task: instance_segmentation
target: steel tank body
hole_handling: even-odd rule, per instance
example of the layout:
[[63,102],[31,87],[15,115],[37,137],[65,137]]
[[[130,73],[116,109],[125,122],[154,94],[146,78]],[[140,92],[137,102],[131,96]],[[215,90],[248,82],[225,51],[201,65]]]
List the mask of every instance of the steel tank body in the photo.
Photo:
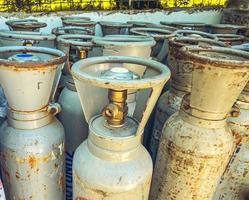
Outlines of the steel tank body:
[[[89,139],[79,146],[75,153],[73,166],[74,192],[74,199],[89,199],[100,200],[105,198],[111,200],[123,200],[128,199],[137,200],[148,199],[150,185],[152,172],[152,164],[150,156],[141,143],[141,137],[133,137],[137,127],[137,123],[131,117],[124,127],[126,129],[118,128],[110,135],[108,127],[103,126],[106,120],[102,117],[97,117],[90,121],[89,132]],[[115,138],[115,132],[121,133],[125,137],[119,138]],[[101,138],[101,134],[110,136],[110,138]]]
[[234,148],[234,142],[232,134],[226,122],[226,117],[240,93],[247,83],[249,76],[249,63],[247,59],[249,55],[244,52],[227,48],[219,47],[186,46],[180,49],[180,51],[187,61],[193,62],[192,73],[191,93],[184,96],[180,111],[171,116],[166,122],[163,128],[154,170],[152,185],[150,196],[150,200],[166,200],[170,199],[179,200],[185,199],[190,200],[194,199],[199,200],[208,200],[212,198],[215,188],[227,165]]
[[53,117],[53,121],[46,125],[35,129],[26,130],[10,126],[7,121],[1,126],[0,137],[1,165],[4,185],[7,199],[11,200],[20,199],[33,199],[38,200],[42,199],[53,200],[57,199],[59,200],[63,199],[64,191],[64,138],[64,130],[60,122]]
[[65,129],[65,147],[66,151],[65,174],[65,190],[66,188],[65,194],[67,200],[73,199],[73,193],[72,182],[73,184],[72,177],[73,179],[72,171],[72,167],[74,154],[77,147],[87,138],[88,134],[88,125],[85,120],[79,99],[74,83],[71,83],[68,81],[65,86],[60,95],[58,101],[62,108],[61,112],[58,114],[58,118],[63,125]]
[[[89,135],[87,140],[76,150],[73,163],[73,177],[74,199],[93,199],[98,200],[102,199],[117,200],[122,200],[126,199],[139,200],[148,199],[150,185],[152,173],[152,161],[148,153],[141,143],[142,134],[146,123],[159,95],[165,83],[169,78],[170,72],[165,66],[160,63],[150,60],[135,57],[121,56],[101,56],[103,57],[89,58],[75,63],[72,68],[72,73],[81,102],[85,117],[89,125]],[[140,91],[139,96],[140,107],[136,107],[133,117],[128,115],[129,108],[126,104],[127,94],[127,88]],[[141,67],[146,67],[145,74],[138,79],[133,77]],[[128,63],[138,65],[134,68],[128,69]],[[150,89],[146,96],[142,91]],[[118,111],[114,109],[117,105],[120,106]],[[119,114],[109,115],[114,112]],[[121,64],[125,63],[126,68]],[[103,113],[99,116],[97,113]],[[85,98],[86,94],[89,98]]]
[[[210,39],[203,38],[183,37],[174,37],[169,40],[169,46],[168,65],[172,73],[171,80],[171,85],[170,90],[163,93],[159,99],[156,108],[156,113],[154,121],[153,131],[150,140],[149,149],[153,160],[155,163],[157,151],[159,143],[159,139],[161,135],[163,126],[164,124],[171,115],[180,110],[180,108],[183,96],[191,91],[192,73],[192,63],[187,62],[181,55],[180,48],[189,44],[198,44],[220,46],[226,46],[224,43]],[[190,32],[194,33],[193,31]]]
[[166,30],[161,28],[131,28],[130,30],[130,34],[137,35],[148,36],[152,36],[156,42],[156,45],[153,47],[152,52],[152,57],[157,59],[160,62],[166,63],[166,61],[168,53],[168,39],[174,36],[172,33],[173,31]]
[[[88,57],[94,56],[93,49],[94,45],[91,41],[94,36],[86,35],[70,34],[66,35],[62,35],[57,38],[57,47],[68,55],[68,59],[65,67],[63,71],[64,75],[63,78],[65,86],[62,91],[59,97],[58,102],[61,104],[62,110],[58,115],[58,118],[65,128],[66,140],[66,176],[65,180],[66,188],[66,199],[69,200],[73,199],[73,190],[72,185],[73,183],[72,168],[74,153],[77,147],[87,138],[88,134],[88,125],[85,120],[81,106],[79,97],[76,90],[73,79],[71,75],[70,71],[72,64],[79,60],[84,59]],[[63,85],[59,86],[63,88]]]
[[8,107],[7,119],[1,127],[0,134],[0,156],[1,170],[7,199],[13,200],[18,199],[31,199],[38,200],[43,199],[52,200],[56,199],[60,200],[63,199],[64,188],[64,128],[57,119],[53,116],[60,111],[59,105],[55,103],[50,103],[53,98],[55,88],[54,84],[57,83],[57,71],[61,71],[62,66],[66,59],[65,54],[60,51],[47,48],[33,47],[23,47],[0,47],[1,64],[0,73],[0,82],[8,102]]
[[[248,159],[249,151],[249,131],[248,127],[249,123],[249,85],[248,82],[246,86],[240,95],[234,107],[231,111],[230,117],[228,119],[228,124],[233,133],[235,144],[235,148],[232,156],[226,170],[220,180],[220,182],[217,187],[213,197],[214,200],[219,200],[223,199],[232,200],[240,200],[247,199],[249,195],[248,187],[249,183],[249,176],[247,172],[249,165],[249,157]],[[233,48],[238,49],[249,52],[248,46],[240,45],[238,46],[233,46]]]
[[11,31],[1,30],[0,33],[0,46],[33,46],[42,47],[55,48],[55,42],[56,36],[51,34],[43,34],[38,32],[18,31]]
[[77,20],[64,20],[63,22],[63,26],[73,26],[82,27],[92,30],[93,33],[95,33],[95,29],[96,29],[97,22],[93,21]]

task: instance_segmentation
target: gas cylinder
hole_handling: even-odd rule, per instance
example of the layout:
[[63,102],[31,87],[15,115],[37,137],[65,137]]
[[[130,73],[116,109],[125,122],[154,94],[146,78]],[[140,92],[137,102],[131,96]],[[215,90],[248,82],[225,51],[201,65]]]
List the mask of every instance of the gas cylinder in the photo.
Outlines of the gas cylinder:
[[[89,134],[88,139],[79,146],[75,152],[73,164],[73,189],[74,199],[90,199],[99,200],[103,199],[116,200],[121,200],[128,199],[137,200],[148,199],[150,185],[152,173],[152,162],[150,156],[141,143],[141,139],[145,125],[160,93],[165,83],[169,78],[170,72],[167,67],[162,64],[155,61],[135,57],[117,56],[104,56],[82,60],[74,64],[72,68],[72,73],[81,101],[84,114],[89,125]],[[127,93],[127,89],[138,90],[138,102],[144,106],[136,107],[133,116],[127,116],[128,108],[126,103]],[[141,76],[137,75],[141,67],[146,68],[145,73]],[[135,64],[130,69],[128,63]]]
[[28,31],[33,32],[31,31],[39,32],[41,27],[42,28],[43,28],[47,26],[47,24],[43,22],[33,21],[12,21],[10,22],[10,21],[5,23],[9,26],[10,30],[17,31]]
[[60,108],[58,104],[52,102],[55,88],[58,81],[58,74],[61,70],[66,59],[65,54],[60,51],[47,48],[35,47],[18,47],[0,47],[1,66],[0,71],[0,82],[7,99],[9,108],[8,107],[7,119],[0,128],[0,154],[1,172],[3,180],[6,197],[8,200],[23,199],[28,199],[39,200],[44,199],[48,200],[63,199],[64,161],[64,130],[62,124],[53,116],[59,112]]
[[178,30],[174,32],[177,36],[181,36],[186,37],[190,36],[193,37],[198,37],[205,38],[209,39],[218,40],[217,36],[216,36],[212,34],[200,31],[192,30]]
[[94,34],[93,30],[90,30],[92,29],[76,26],[67,26],[63,27],[57,27],[52,29],[52,34],[56,35],[57,36],[67,34],[75,34],[92,35]]
[[[231,129],[233,134],[236,147],[231,158],[226,170],[220,180],[220,182],[217,187],[215,193],[213,197],[214,200],[241,200],[248,199],[249,195],[248,187],[249,183],[249,177],[248,173],[249,163],[249,128],[248,130],[249,124],[249,82],[246,86],[240,95],[234,106],[228,119],[228,124]],[[236,48],[249,52],[249,47],[244,46],[240,44],[240,47],[237,46]]]
[[153,130],[150,140],[149,148],[153,161],[155,162],[158,147],[159,143],[159,139],[161,135],[163,126],[166,121],[171,115],[180,110],[180,108],[183,96],[191,91],[192,71],[192,67],[191,63],[185,61],[180,52],[180,48],[187,45],[192,44],[196,44],[214,46],[219,46],[223,47],[227,46],[224,43],[214,40],[203,38],[197,37],[199,38],[193,37],[175,37],[169,40],[169,46],[168,65],[172,73],[170,90],[163,93],[159,99],[157,104],[155,117],[154,121]]
[[56,36],[51,34],[44,34],[37,32],[19,31],[15,31],[1,30],[0,33],[0,46],[31,46],[44,47],[55,48],[55,42]]
[[183,22],[177,21],[171,22],[165,21],[161,21],[160,24],[170,26],[172,26],[178,29],[191,30],[201,31],[205,32],[206,30],[206,25],[205,23],[197,22]]
[[78,96],[71,73],[70,74],[71,65],[77,61],[93,55],[89,55],[89,51],[93,48],[93,44],[90,42],[92,37],[93,36],[81,35],[64,35],[57,38],[58,45],[58,49],[64,51],[68,56],[68,60],[65,67],[68,68],[64,71],[65,85],[59,97],[58,101],[62,107],[62,111],[58,114],[58,118],[64,127],[65,128],[66,146],[66,164],[65,168],[66,174],[65,182],[66,186],[66,191],[65,195],[67,200],[73,200],[72,175],[72,166],[74,153],[77,147],[87,138],[88,134],[88,126],[85,120],[82,110],[79,97]]
[[65,17],[61,17],[62,22],[63,26],[64,26],[68,25],[63,22],[68,21],[85,22],[90,21],[91,21],[91,18],[87,17],[73,16],[63,16]]
[[75,26],[87,28],[93,31],[94,32],[95,32],[95,28],[97,23],[95,21],[91,21],[77,20],[64,20],[63,22],[63,26]]
[[167,56],[168,52],[168,42],[169,38],[173,37],[172,31],[167,30],[159,28],[131,28],[130,30],[130,34],[136,35],[149,36],[153,37],[156,42],[156,45],[153,47],[152,52],[152,57],[157,59],[160,62],[166,63]]
[[239,45],[243,43],[244,43],[245,39],[245,37],[241,35],[233,34],[214,34],[218,39],[218,40],[223,42],[229,45]]
[[102,31],[103,35],[104,36],[109,35],[122,34],[120,35],[124,34],[128,34],[128,29],[132,27],[132,24],[118,22],[104,21],[100,21],[99,23],[101,26]]
[[170,199],[179,200],[190,200],[194,199],[199,200],[210,200],[215,190],[215,187],[223,173],[234,148],[234,143],[232,134],[226,122],[226,118],[232,106],[245,86],[249,79],[249,54],[245,52],[228,48],[209,46],[204,47],[200,46],[188,46],[180,48],[180,51],[186,62],[192,63],[192,72],[191,93],[185,95],[182,102],[180,111],[171,116],[165,123],[160,141],[153,178],[150,200],[166,200]]
[[132,24],[132,28],[141,27],[146,27],[146,25],[150,25],[154,23],[143,21],[128,21],[125,23],[130,24]]
[[209,31],[210,33],[215,34],[237,34],[240,29],[242,29],[246,28],[245,26],[241,25],[225,24],[211,24],[209,25],[208,25],[210,30]]

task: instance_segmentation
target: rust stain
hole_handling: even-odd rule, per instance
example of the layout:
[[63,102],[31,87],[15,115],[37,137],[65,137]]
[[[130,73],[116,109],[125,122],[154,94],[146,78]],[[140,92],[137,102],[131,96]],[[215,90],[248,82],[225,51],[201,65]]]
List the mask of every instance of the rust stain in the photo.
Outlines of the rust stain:
[[32,155],[33,156],[29,156],[28,158],[28,162],[31,169],[33,169],[38,165],[38,161],[37,157]]

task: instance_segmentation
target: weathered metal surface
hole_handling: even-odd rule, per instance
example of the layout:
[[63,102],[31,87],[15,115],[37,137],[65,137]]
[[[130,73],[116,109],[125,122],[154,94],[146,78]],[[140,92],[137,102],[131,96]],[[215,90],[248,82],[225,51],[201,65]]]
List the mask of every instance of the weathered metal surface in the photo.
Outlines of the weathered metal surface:
[[153,126],[153,131],[150,140],[149,149],[153,161],[155,164],[157,152],[159,144],[159,140],[162,134],[162,129],[165,123],[170,116],[176,112],[179,111],[183,96],[187,93],[177,90],[173,89],[172,85],[169,92],[168,91],[162,94],[158,101],[156,108],[156,112],[154,121]]
[[226,24],[210,24],[209,26],[208,24],[211,33],[214,34],[237,34],[240,29],[244,29],[247,27],[245,26],[240,25]]
[[[149,148],[154,162],[155,161],[160,137],[162,133],[162,129],[164,124],[169,117],[174,113],[179,110],[182,100],[183,96],[191,91],[193,64],[189,62],[188,63],[179,50],[184,46],[192,44],[198,45],[196,44],[207,46],[221,46],[225,47],[226,45],[223,43],[215,40],[197,37],[175,37],[170,39],[169,46],[168,65],[170,69],[172,74],[171,79],[171,86],[170,90],[162,95],[159,99],[158,104],[156,108],[156,114],[154,122],[153,132],[151,137],[150,144]],[[188,33],[192,32],[193,31],[188,32]]]
[[62,109],[58,116],[58,118],[64,127],[65,129],[65,141],[66,139],[65,147],[65,151],[66,151],[65,155],[66,159],[65,168],[65,195],[67,200],[73,200],[73,187],[72,189],[73,179],[72,168],[74,153],[77,147],[87,138],[88,134],[88,125],[85,120],[78,95],[75,88],[74,83],[67,82],[65,87],[62,91],[58,100],[61,105]]
[[38,32],[20,31],[15,31],[1,30],[0,33],[0,45],[4,47],[7,46],[32,46],[45,47],[54,48],[55,46],[55,42],[56,36],[51,34],[43,34]]
[[146,36],[150,36],[154,38],[156,42],[156,45],[153,47],[152,52],[152,57],[156,58],[159,61],[165,63],[167,58],[168,52],[168,42],[169,38],[173,37],[172,31],[167,30],[160,28],[131,28],[130,30],[130,34]]
[[188,37],[186,36],[195,37],[204,38],[217,40],[217,37],[215,35],[207,33],[202,31],[192,30],[178,30],[173,33],[177,35],[175,36],[181,36]]
[[[132,199],[137,200],[148,199],[152,172],[152,162],[150,156],[141,143],[142,136],[144,128],[149,116],[164,85],[170,75],[170,71],[163,65],[157,62],[136,57],[116,56],[106,56],[82,60],[74,64],[72,68],[72,73],[81,102],[86,119],[89,124],[89,136],[86,142],[80,145],[76,151],[73,163],[73,195],[74,199],[93,199],[97,200],[104,199]],[[126,103],[127,93],[130,89],[142,91],[147,90],[147,95],[142,94],[142,100],[138,101],[143,107],[135,110],[133,116],[126,116],[128,112]],[[136,78],[139,68],[146,69],[143,76],[138,79]],[[132,64],[136,64],[136,67],[129,68],[128,63]],[[101,112],[103,116],[97,115]],[[122,66],[125,62],[126,66]],[[89,97],[89,101],[85,96]]]
[[65,21],[75,21],[73,20],[80,21],[91,21],[91,18],[87,17],[73,16],[63,16],[62,18],[61,16],[62,23]]
[[63,26],[77,26],[87,28],[91,30],[95,31],[95,27],[97,23],[98,22],[93,21],[89,21],[75,20],[64,20],[63,22]]
[[9,20],[5,22],[9,27],[10,30],[17,31],[34,31],[39,32],[40,28],[46,27],[47,25],[46,23],[38,22],[38,20],[32,19],[20,19],[22,20],[18,19],[20,20]]
[[102,26],[101,27],[103,35],[104,36],[108,35],[123,34],[127,34],[128,32],[128,28],[131,28],[132,26],[132,24],[116,22],[102,21],[98,23]]
[[74,195],[74,199],[80,198],[99,200],[106,198],[111,200],[124,199],[132,199],[137,200],[144,199],[148,199],[150,185],[152,173],[152,163],[149,154],[141,144],[141,136],[134,136],[138,125],[136,121],[131,118],[127,118],[123,127],[111,128],[105,125],[105,118],[98,116],[92,119],[89,123],[89,139],[81,145],[76,151],[73,165]]
[[216,47],[187,46],[180,49],[180,51],[187,62],[192,63],[193,68],[191,87],[191,93],[184,97],[182,103],[180,111],[169,118],[164,126],[161,138],[155,167],[151,192],[151,200],[166,200],[170,199],[179,200],[185,199],[210,200],[215,190],[215,187],[224,171],[234,147],[234,141],[231,132],[226,123],[226,118],[234,102],[237,98],[249,79],[249,54],[244,52],[226,48]]
[[81,34],[85,35],[88,34],[92,35],[94,34],[93,30],[87,28],[76,26],[66,26],[64,27],[57,27],[52,29],[52,34],[56,35],[57,36],[67,34]]
[[18,199],[29,200],[39,200],[43,199],[52,200],[58,199],[59,200],[63,199],[64,188],[64,131],[62,126],[58,121],[54,119],[53,122],[47,125],[36,129],[28,130],[16,129],[10,126],[5,122],[1,128],[0,139],[1,137],[0,147],[1,151],[0,156],[1,167],[5,189],[7,199],[12,200]]
[[249,115],[248,108],[249,110],[248,102],[237,101],[237,105],[240,110],[239,112],[239,116],[235,117],[231,117],[228,119],[228,123],[231,129],[236,143],[236,147],[234,151],[230,161],[216,189],[216,191],[213,197],[214,200],[234,200],[247,199],[249,194],[248,187],[249,181],[248,167],[249,169],[249,160],[248,156],[249,148],[249,131],[248,127],[249,123]]
[[245,37],[241,35],[231,34],[215,34],[213,35],[217,36],[218,40],[223,42],[229,45],[238,45],[242,44],[245,40]]
[[55,90],[55,84],[57,81],[57,70],[61,72],[61,66],[64,62],[66,58],[64,53],[60,51],[46,48],[30,47],[2,47],[0,50],[1,63],[0,61],[0,82],[6,96],[9,106],[7,119],[1,127],[0,136],[0,158],[1,168],[7,199],[13,200],[17,199],[28,200],[35,200],[46,199],[50,200],[59,199],[63,199],[64,185],[64,130],[62,126],[54,117],[60,110],[58,104],[49,104],[52,99],[53,90]]
[[[212,126],[210,122],[196,118],[197,123],[187,122],[177,112],[169,118],[164,127],[160,142],[156,163],[154,170],[150,200],[172,200],[170,199],[179,200],[185,199],[190,200],[194,199],[199,200],[210,200],[216,185],[226,166],[233,147],[233,139],[230,131],[223,120],[223,124],[219,128]],[[193,121],[190,116],[189,117],[189,121]]]
[[[235,147],[233,154],[227,167],[223,175],[220,180],[213,197],[214,200],[234,200],[247,199],[249,196],[248,186],[249,184],[249,176],[248,172],[249,164],[249,159],[248,155],[249,149],[249,85],[248,82],[246,86],[240,95],[234,107],[237,109],[232,109],[230,116],[228,119],[228,124],[232,131],[234,137]],[[246,51],[249,51],[249,49],[242,46],[239,48]]]
[[192,30],[201,31],[205,32],[206,30],[206,25],[205,23],[191,22],[182,22],[178,21],[174,22],[161,21],[160,24],[170,26],[176,27],[177,29]]

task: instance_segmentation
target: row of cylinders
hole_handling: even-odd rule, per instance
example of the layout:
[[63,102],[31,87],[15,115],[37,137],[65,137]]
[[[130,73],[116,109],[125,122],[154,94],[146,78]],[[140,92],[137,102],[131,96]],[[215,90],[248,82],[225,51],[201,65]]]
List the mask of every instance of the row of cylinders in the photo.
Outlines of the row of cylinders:
[[[233,104],[248,80],[248,55],[240,51],[233,50],[227,47],[227,44],[220,42],[215,36],[205,33],[186,30],[180,30],[174,34],[170,33],[164,40],[170,40],[169,45],[169,55],[167,60],[161,60],[163,63],[167,62],[172,73],[171,89],[166,96],[168,102],[162,103],[162,107],[166,108],[167,103],[172,105],[177,104],[176,110],[180,110],[181,99],[185,96],[183,101],[181,111],[170,118],[164,129],[158,156],[154,172],[154,180],[151,191],[151,199],[210,199],[214,190],[215,185],[224,170],[232,150],[233,144],[231,135],[228,134],[225,120]],[[155,43],[152,38],[144,37],[110,36],[105,39],[97,38],[93,39],[94,43],[103,45],[108,55],[108,49],[113,47],[130,43],[134,44],[143,43],[143,52],[146,46],[149,50]],[[77,41],[82,37],[71,36],[75,41],[66,42],[65,45],[76,46],[78,57],[76,60],[84,59],[88,54],[89,47],[92,43],[81,42]],[[32,95],[37,96],[42,94],[29,94],[27,98],[18,105],[15,101],[11,104],[10,99],[19,99],[26,98],[20,95],[16,98],[15,89],[12,94],[6,95],[10,106],[13,110],[18,110],[29,102],[30,105],[35,102],[27,99]],[[64,72],[64,75],[70,79],[66,79],[67,89],[71,86],[72,90],[77,96],[76,89],[70,75],[70,71]],[[148,200],[149,187],[147,186],[145,191],[140,192],[130,199],[141,199],[143,195]],[[23,78],[28,82],[18,86],[21,88],[28,84],[30,75],[26,71]],[[130,195],[130,191],[119,194],[122,196],[115,196],[115,199],[121,199]],[[134,91],[128,91],[128,96],[133,96],[133,101],[136,101],[136,90]],[[93,196],[89,193],[86,199],[101,199],[101,195],[97,196]],[[201,135],[208,142],[206,147],[203,143],[199,144]],[[2,73],[2,80],[6,80],[6,85],[9,80],[6,73]],[[151,171],[147,165],[147,172],[144,176],[151,177]],[[199,47],[183,47],[190,44],[199,44]],[[164,121],[165,116],[160,116],[153,125],[156,126],[156,122],[160,120]],[[210,161],[208,154],[210,151],[215,159]],[[214,139],[212,129],[217,129],[217,135]],[[223,151],[216,157],[215,150]],[[74,120],[69,114],[66,121],[63,125],[67,124],[70,117]],[[66,40],[66,36],[62,36],[57,39]],[[209,45],[222,46],[227,48],[212,47]],[[129,52],[134,56],[131,50],[136,47],[130,47]],[[49,98],[45,98],[44,105],[46,105]],[[191,185],[191,180],[199,185]],[[81,132],[86,131],[85,124]],[[69,134],[72,138],[72,126]],[[164,58],[166,58],[166,48],[164,51]],[[73,102],[79,101],[76,96]],[[58,112],[56,107],[51,107],[56,110],[54,114]],[[212,140],[207,139],[212,134]],[[197,147],[203,144],[203,149]],[[81,93],[81,101],[85,101],[82,96]],[[159,138],[157,131],[155,138]],[[201,150],[201,154],[197,154],[199,149]],[[71,62],[67,64],[70,69]],[[10,199],[14,198],[8,193]],[[68,194],[68,199],[73,198]],[[77,141],[78,145],[83,141]],[[72,151],[70,155],[72,155],[76,147]],[[206,176],[201,177],[202,172]],[[194,177],[199,180],[195,182]],[[204,182],[207,177],[209,181]],[[43,96],[51,97],[47,94]],[[128,106],[132,102],[127,102]],[[148,58],[148,55],[142,57]],[[63,102],[61,102],[62,106],[63,112]],[[11,84],[7,87],[11,88]],[[191,92],[190,95],[185,95]],[[35,110],[34,107],[30,110]],[[153,147],[150,147],[152,152]],[[165,74],[165,81],[167,77]]]

